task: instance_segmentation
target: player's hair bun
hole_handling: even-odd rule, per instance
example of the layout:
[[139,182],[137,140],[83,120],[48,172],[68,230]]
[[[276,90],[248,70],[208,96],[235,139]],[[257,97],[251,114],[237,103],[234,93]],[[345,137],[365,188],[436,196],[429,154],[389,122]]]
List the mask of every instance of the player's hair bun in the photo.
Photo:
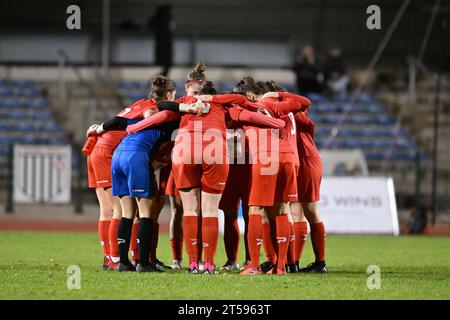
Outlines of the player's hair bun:
[[204,72],[206,69],[206,65],[202,62],[198,62],[191,73],[188,76],[188,81],[193,81],[197,80],[204,81],[206,80],[206,76],[205,76]]
[[165,85],[169,80],[167,77],[160,75],[156,76],[155,76],[152,81],[152,85],[155,86],[161,87]]
[[150,99],[154,99],[157,101],[164,99],[167,92],[175,91],[176,87],[175,82],[172,80],[162,75],[157,75],[159,76],[155,76],[152,80],[152,87],[150,91],[149,97]]
[[206,68],[206,65],[202,62],[198,62],[195,67],[194,70],[194,71],[198,73],[202,73],[205,72]]

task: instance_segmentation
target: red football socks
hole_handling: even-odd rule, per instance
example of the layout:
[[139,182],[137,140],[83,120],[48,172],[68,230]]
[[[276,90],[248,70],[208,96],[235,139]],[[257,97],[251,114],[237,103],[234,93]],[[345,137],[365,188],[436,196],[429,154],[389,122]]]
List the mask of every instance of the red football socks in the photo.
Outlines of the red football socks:
[[307,223],[306,221],[304,222],[296,222],[294,223],[295,243],[295,250],[294,259],[297,264],[300,260],[302,256],[305,244],[306,244],[307,238]]
[[112,219],[110,225],[108,233],[109,234],[109,238],[110,252],[111,260],[115,263],[119,261],[119,257],[118,238],[118,228],[120,223],[120,219]]
[[187,253],[191,262],[197,262],[198,260],[198,216],[183,216],[183,232],[185,245]]
[[293,264],[295,261],[295,234],[294,230],[293,223],[289,223],[290,227],[290,235],[288,248],[287,259],[287,263],[289,264]]
[[286,262],[290,236],[290,224],[287,213],[276,217],[276,233],[278,245],[278,250],[277,269],[284,269]]
[[182,254],[183,240],[175,239],[171,239],[173,240],[170,240],[172,252],[173,260],[181,261],[182,259]]
[[98,224],[98,234],[103,253],[104,256],[109,257],[110,255],[109,234],[109,229],[111,221],[110,220],[107,220],[103,221],[99,221]]
[[311,240],[316,261],[317,262],[325,261],[325,245],[326,237],[325,228],[323,222],[319,222],[321,223],[310,224],[311,232]]
[[198,260],[202,260],[203,252],[202,232],[202,216],[200,215],[197,220],[198,225],[197,226],[198,234],[197,236],[198,240],[197,245],[198,243],[198,250],[197,248],[198,254]]
[[218,240],[219,227],[218,226],[218,217],[202,217],[202,240],[205,260],[204,261],[205,264],[209,264],[210,266],[214,266],[214,260],[216,252]]
[[262,219],[260,215],[249,215],[248,241],[251,262],[249,267],[256,268],[259,266],[260,252],[261,245],[263,241],[262,236]]
[[263,224],[262,225],[262,234],[264,250],[268,261],[269,261],[275,264],[277,260],[277,255],[276,251],[271,234],[271,224],[269,223],[265,223]]

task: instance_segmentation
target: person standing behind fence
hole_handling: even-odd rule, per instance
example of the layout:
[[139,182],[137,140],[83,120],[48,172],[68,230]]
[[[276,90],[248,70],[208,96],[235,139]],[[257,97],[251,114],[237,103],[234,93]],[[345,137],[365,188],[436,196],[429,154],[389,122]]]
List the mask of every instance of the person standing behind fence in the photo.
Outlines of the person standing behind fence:
[[293,69],[296,75],[298,92],[302,94],[311,93],[318,93],[322,92],[323,88],[323,75],[320,70],[319,66],[316,59],[313,47],[309,45],[305,45],[297,54],[295,63]]
[[168,4],[169,5],[161,5],[157,7],[156,12],[150,20],[148,24],[149,28],[154,30],[155,38],[155,64],[163,67],[161,74],[167,76],[173,63],[173,37],[175,29],[174,9],[172,5]]

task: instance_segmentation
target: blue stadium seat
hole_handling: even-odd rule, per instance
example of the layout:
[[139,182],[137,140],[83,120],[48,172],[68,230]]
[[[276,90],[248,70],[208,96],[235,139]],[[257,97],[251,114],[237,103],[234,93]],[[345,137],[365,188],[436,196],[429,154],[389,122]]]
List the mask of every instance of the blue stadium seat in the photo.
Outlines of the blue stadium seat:
[[351,114],[347,117],[346,122],[349,123],[357,125],[361,125],[372,124],[373,122],[371,118],[366,115],[356,114]]
[[378,139],[373,139],[375,140],[371,140],[369,143],[371,147],[376,148],[384,149],[390,147],[392,145],[390,141]]
[[349,97],[346,95],[340,95],[333,97],[332,101],[344,103],[349,101]]
[[355,99],[355,100],[357,103],[370,104],[375,102],[376,101],[374,97],[368,94],[362,94]]
[[316,147],[320,149],[321,148],[324,146],[324,139],[323,139],[320,137],[315,137],[314,141],[316,145]]
[[54,137],[50,138],[48,142],[49,142],[49,144],[57,145],[62,144],[67,144],[68,142],[66,138],[62,136],[58,137]]
[[326,113],[339,112],[339,106],[330,103],[326,103],[320,103],[314,106],[314,109],[321,113]]
[[37,120],[49,120],[53,119],[53,116],[51,112],[36,112],[33,114],[33,118]]
[[152,82],[150,81],[145,81],[141,83],[141,90],[143,90],[147,95],[148,93],[149,92],[152,85]]
[[380,106],[375,104],[371,104],[371,105],[366,106],[366,112],[373,114],[382,114],[386,112],[383,107]]
[[39,91],[37,89],[31,88],[27,88],[27,87],[25,88],[21,88],[19,91],[19,96],[24,97],[39,97],[41,95]]
[[345,137],[351,137],[355,136],[358,132],[358,131],[352,129],[348,129],[344,128],[342,129],[340,129],[338,133],[338,136]]
[[380,131],[378,129],[372,128],[364,128],[359,131],[359,132],[362,136],[367,137],[375,137],[379,135]]
[[177,95],[179,94],[183,95],[183,94],[185,91],[185,82],[183,81],[177,81],[176,83],[176,87]]
[[120,89],[124,89],[128,90],[133,89],[141,89],[141,83],[136,81],[129,81],[123,80],[125,81],[120,81],[118,84],[118,86]]
[[47,108],[49,107],[49,103],[46,99],[40,98],[36,98],[38,99],[32,99],[27,102],[28,107],[35,109],[42,109]]
[[13,79],[12,81],[11,79],[11,84],[15,85],[13,86],[24,87],[29,87],[33,85],[33,81],[28,79]]
[[63,131],[62,127],[60,125],[53,123],[46,123],[42,126],[42,130],[44,131],[51,132]]
[[335,139],[330,142],[327,137],[325,137],[319,142],[321,143],[321,147],[330,149],[339,147],[339,142]]
[[376,160],[381,159],[383,158],[383,154],[380,152],[373,151],[369,151],[365,150],[364,153],[364,157],[365,155],[366,160],[370,161],[371,160]]
[[14,95],[13,89],[12,91],[10,88],[6,87],[0,87],[0,96],[5,97],[10,97]]
[[340,119],[340,116],[336,115],[325,115],[321,117],[321,122],[324,123],[331,124],[335,124],[339,123]]
[[293,93],[297,93],[297,87],[294,85],[290,83],[280,83],[279,85],[287,91]]
[[356,140],[350,139],[346,139],[338,142],[338,147],[341,148],[351,149],[352,148],[358,148]]
[[382,125],[393,125],[397,122],[392,117],[385,115],[381,115],[383,116],[380,116],[375,120],[377,124]]
[[225,92],[232,92],[232,91],[236,84],[236,82],[230,81],[227,81],[220,83],[218,87],[219,90]]
[[21,124],[20,122],[13,125],[13,129],[17,131],[33,131],[37,130],[37,127],[33,124],[28,122],[22,123]]
[[5,135],[0,135],[0,144],[9,144],[10,142],[10,137]]
[[9,124],[5,123],[0,123],[0,131],[9,131],[11,130],[11,126]]
[[145,99],[146,97],[145,93],[144,93],[140,91],[134,91],[132,92],[128,92],[127,94],[127,98],[132,99],[130,100],[136,101],[141,99]]
[[331,130],[329,129],[318,127],[315,130],[315,135],[320,137],[323,136],[328,136],[330,134]]
[[308,93],[307,92],[306,97],[314,103],[316,103],[326,101],[326,97],[323,96],[323,95],[316,93]]
[[20,100],[15,97],[10,97],[1,101],[0,106],[6,108],[14,109],[15,108],[20,108],[22,104]]
[[309,112],[308,115],[309,118],[315,123],[321,122],[321,116],[315,112]]
[[28,113],[19,111],[15,111],[13,112],[9,112],[8,114],[8,118],[14,120],[23,120],[28,118],[29,117]]
[[39,138],[33,135],[26,135],[19,138],[19,142],[23,144],[35,144],[39,143]]
[[9,151],[10,151],[9,145],[0,145],[0,156],[5,157],[9,155]]
[[394,128],[390,128],[384,129],[380,128],[378,131],[378,135],[380,136],[389,137],[396,137],[397,135],[397,133],[395,129]]
[[415,149],[416,147],[416,143],[414,141],[402,138],[395,141],[395,145],[400,148],[411,149]]
[[408,150],[402,153],[403,160],[404,159],[409,160],[414,160],[416,157],[416,152],[413,150]]

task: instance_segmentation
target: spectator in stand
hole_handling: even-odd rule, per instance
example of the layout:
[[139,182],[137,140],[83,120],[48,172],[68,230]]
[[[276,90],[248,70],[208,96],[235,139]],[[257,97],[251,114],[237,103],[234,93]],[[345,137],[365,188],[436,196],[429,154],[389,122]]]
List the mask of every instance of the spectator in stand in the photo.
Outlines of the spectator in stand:
[[330,48],[324,68],[325,78],[326,93],[333,96],[343,95],[347,95],[348,88],[349,84],[349,78],[346,73],[345,66],[342,55],[342,49],[337,46],[334,46]]
[[293,69],[296,75],[297,81],[297,87],[300,94],[313,93],[318,93],[322,92],[323,84],[323,76],[318,65],[316,61],[314,49],[311,45],[305,45],[300,52],[298,51]]
[[150,20],[148,25],[150,29],[153,29],[155,34],[155,64],[163,67],[162,75],[167,76],[173,63],[173,37],[175,29],[174,8],[171,4],[167,5],[161,5],[157,7],[155,15]]

